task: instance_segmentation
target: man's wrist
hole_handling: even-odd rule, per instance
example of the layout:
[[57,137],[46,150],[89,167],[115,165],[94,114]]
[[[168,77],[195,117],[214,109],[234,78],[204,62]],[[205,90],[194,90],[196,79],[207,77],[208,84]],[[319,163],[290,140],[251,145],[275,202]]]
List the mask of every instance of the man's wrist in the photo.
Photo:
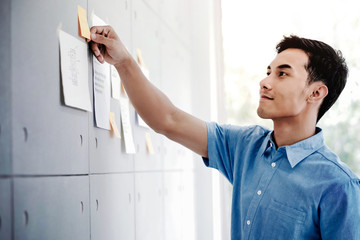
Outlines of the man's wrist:
[[114,64],[114,67],[119,71],[125,70],[125,69],[129,68],[130,65],[133,60],[130,54],[126,53],[126,56],[122,58],[119,62]]
[[128,76],[129,74],[137,71],[138,65],[136,61],[134,60],[130,54],[126,54],[128,55],[122,59],[123,60],[113,65],[117,70],[121,77],[122,76]]

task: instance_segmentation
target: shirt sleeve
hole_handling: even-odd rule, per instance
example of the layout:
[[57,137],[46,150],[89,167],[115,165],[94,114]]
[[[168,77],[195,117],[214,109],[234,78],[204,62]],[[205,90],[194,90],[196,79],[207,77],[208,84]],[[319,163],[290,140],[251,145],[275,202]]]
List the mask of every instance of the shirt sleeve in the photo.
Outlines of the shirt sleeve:
[[203,158],[204,163],[206,166],[214,168],[218,170],[233,184],[234,176],[234,167],[237,173],[241,172],[242,161],[245,160],[244,155],[255,155],[249,153],[249,146],[257,146],[256,141],[264,136],[265,130],[259,126],[245,126],[223,125],[219,125],[213,122],[207,122],[208,142],[208,158]]
[[320,204],[320,228],[322,239],[327,240],[345,239],[350,240],[356,240],[360,239],[360,179],[353,179],[342,185],[336,187],[324,196]]
[[227,137],[226,129],[213,122],[209,122],[205,124],[207,124],[208,139],[208,158],[203,158],[204,164],[209,167],[219,170],[232,184],[233,180],[233,162],[230,156],[229,141]]

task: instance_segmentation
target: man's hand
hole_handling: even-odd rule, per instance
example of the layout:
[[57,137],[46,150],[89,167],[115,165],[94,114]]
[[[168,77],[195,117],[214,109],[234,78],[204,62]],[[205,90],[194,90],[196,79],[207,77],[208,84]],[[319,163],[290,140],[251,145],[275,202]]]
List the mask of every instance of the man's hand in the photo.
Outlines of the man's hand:
[[115,66],[119,66],[123,64],[129,57],[131,57],[126,48],[123,44],[118,36],[111,26],[94,26],[90,29],[91,37],[91,43],[89,39],[86,41],[90,42],[90,46],[94,54],[100,63],[104,63],[105,61]]

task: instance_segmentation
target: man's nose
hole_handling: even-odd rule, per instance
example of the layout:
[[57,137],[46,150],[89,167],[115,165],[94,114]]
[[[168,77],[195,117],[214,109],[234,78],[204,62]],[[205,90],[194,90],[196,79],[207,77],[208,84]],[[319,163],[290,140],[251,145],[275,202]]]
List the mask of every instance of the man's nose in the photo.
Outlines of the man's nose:
[[268,77],[264,78],[264,79],[260,81],[260,87],[261,89],[270,90],[272,89],[270,82],[270,81],[269,77]]

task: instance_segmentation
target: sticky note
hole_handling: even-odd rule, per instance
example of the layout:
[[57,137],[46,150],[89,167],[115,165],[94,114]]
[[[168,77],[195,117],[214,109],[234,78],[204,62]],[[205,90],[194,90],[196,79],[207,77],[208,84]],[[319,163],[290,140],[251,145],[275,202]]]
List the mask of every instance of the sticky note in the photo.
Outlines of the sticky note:
[[124,87],[122,81],[121,83],[121,93],[125,95],[127,95],[126,92],[125,88]]
[[144,65],[144,63],[141,51],[140,49],[135,50],[137,51],[137,60],[139,65],[142,66]]
[[92,39],[90,37],[90,31],[88,23],[87,18],[86,10],[82,8],[82,7],[78,5],[78,21],[80,33],[80,35],[88,39]]
[[137,49],[137,60],[140,67],[143,73],[148,80],[150,80],[150,74],[148,69],[143,59],[142,54],[140,49]]
[[154,150],[151,138],[150,132],[146,132],[145,135],[146,143],[146,147],[149,154],[153,154],[155,153]]
[[117,138],[121,138],[117,125],[116,126],[115,116],[114,112],[110,112],[109,115],[109,117],[111,128],[112,129],[114,133]]

